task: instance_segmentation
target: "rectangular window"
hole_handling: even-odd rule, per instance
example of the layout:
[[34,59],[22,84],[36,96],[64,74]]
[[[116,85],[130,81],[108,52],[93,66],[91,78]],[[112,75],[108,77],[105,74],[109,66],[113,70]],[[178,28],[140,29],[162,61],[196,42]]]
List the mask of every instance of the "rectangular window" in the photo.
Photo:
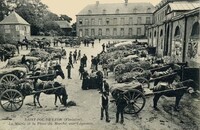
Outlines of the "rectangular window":
[[85,36],[89,36],[89,30],[87,29],[85,29]]
[[129,28],[128,35],[131,36],[132,36],[132,28]]
[[101,17],[98,21],[98,25],[102,25],[102,20]]
[[91,25],[95,25],[95,19],[91,19]]
[[140,36],[141,34],[141,28],[137,28],[137,35]]
[[146,17],[146,24],[150,24],[151,23],[150,18],[151,17]]
[[117,36],[117,28],[114,28],[113,31],[113,36]]
[[142,18],[140,17],[138,17],[137,22],[137,24],[141,24],[142,22]]
[[108,18],[106,18],[106,25],[109,25],[110,19]]
[[82,37],[83,36],[83,32],[81,28],[79,31],[79,36]]
[[131,16],[129,19],[129,24],[132,25],[133,23],[133,18]]
[[85,19],[85,25],[89,25],[89,20],[87,19]]
[[19,25],[14,26],[16,27],[16,31],[19,31]]
[[102,29],[99,29],[98,31],[98,35],[101,36],[102,36]]
[[10,29],[10,25],[4,25],[5,30],[6,29]]
[[113,25],[117,25],[117,18],[114,18],[113,21]]
[[83,24],[82,20],[79,20],[79,25],[82,25]]
[[106,30],[106,36],[109,36],[110,34],[110,29],[108,27]]
[[121,25],[124,25],[124,18],[121,18],[121,23],[120,21]]
[[124,36],[124,28],[121,28],[120,31],[120,36]]
[[91,36],[95,36],[95,30],[93,29],[91,29]]

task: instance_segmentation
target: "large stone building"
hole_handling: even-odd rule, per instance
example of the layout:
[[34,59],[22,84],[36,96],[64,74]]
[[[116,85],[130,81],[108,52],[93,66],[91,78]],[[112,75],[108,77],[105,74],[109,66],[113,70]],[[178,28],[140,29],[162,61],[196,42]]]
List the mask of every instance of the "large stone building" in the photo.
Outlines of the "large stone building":
[[76,15],[77,27],[77,36],[81,37],[85,37],[85,36],[89,37],[104,38],[142,38],[146,36],[146,27],[151,24],[152,24],[152,12],[154,11],[154,7],[152,4],[148,3],[128,3],[128,0],[125,0],[125,3],[100,4],[97,0],[96,4],[92,4],[87,6],[83,9]]
[[156,47],[156,51],[158,55],[165,56],[171,56],[175,62],[188,62],[189,65],[191,69],[196,70],[194,71],[190,71],[189,70],[187,74],[194,78],[198,83],[199,85],[200,70],[199,72],[200,66],[200,46],[199,27],[199,23],[200,21],[199,16],[200,8],[200,4],[198,0],[162,0],[156,7],[156,9],[154,13],[153,12],[154,21],[153,25],[149,26],[148,31],[148,42],[150,46],[155,47]]
[[11,38],[15,41],[20,41],[24,39],[26,35],[27,38],[31,37],[30,36],[30,24],[27,22],[20,16],[15,12],[13,10],[13,12],[4,18],[0,23],[0,30],[4,35],[5,33],[5,37],[7,37]]

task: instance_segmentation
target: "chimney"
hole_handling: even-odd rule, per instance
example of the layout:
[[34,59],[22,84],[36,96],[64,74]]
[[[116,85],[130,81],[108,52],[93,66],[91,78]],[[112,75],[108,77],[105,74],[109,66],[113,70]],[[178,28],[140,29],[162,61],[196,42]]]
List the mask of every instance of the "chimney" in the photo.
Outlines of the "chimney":
[[128,0],[125,0],[125,4],[127,7],[128,1]]
[[99,4],[99,1],[96,1],[96,6],[100,5]]

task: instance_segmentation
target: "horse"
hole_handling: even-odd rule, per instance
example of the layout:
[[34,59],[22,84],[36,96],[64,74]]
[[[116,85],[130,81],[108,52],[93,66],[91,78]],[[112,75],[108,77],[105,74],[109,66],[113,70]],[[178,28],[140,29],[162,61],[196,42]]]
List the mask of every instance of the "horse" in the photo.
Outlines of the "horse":
[[[63,79],[65,79],[65,76],[61,67],[58,63],[57,65],[50,67],[49,66],[48,73],[45,73],[44,75],[47,74],[53,74],[49,76],[43,76],[36,78],[35,79],[36,83],[38,79],[39,79],[43,81],[51,81],[55,79],[55,77],[56,79],[58,75],[59,76]],[[34,72],[33,73],[34,78],[36,76],[38,76],[43,75],[43,74],[41,70],[40,68],[36,68]]]
[[18,45],[20,45],[22,50],[23,46],[27,47],[26,48],[26,50],[28,50],[28,46],[29,42],[27,41],[28,42],[22,41],[24,42],[18,41]]
[[[159,109],[157,108],[157,104],[160,97],[164,95],[164,96],[171,97],[176,97],[175,105],[174,107],[175,111],[179,111],[179,103],[182,97],[187,91],[192,89],[193,90],[195,89],[196,85],[194,81],[190,79],[186,80],[182,82],[179,82],[175,84],[174,83],[175,89],[169,87],[169,84],[163,85],[165,84],[158,84],[158,86],[154,87],[153,90],[154,93],[153,104],[154,109],[158,111]],[[166,91],[170,89],[173,89],[169,91]],[[171,84],[172,86],[174,85],[172,84]],[[161,92],[164,91],[166,92]]]
[[[62,105],[67,106],[67,101],[68,97],[65,87],[61,86],[63,85],[58,82],[54,82],[50,81],[48,82],[44,82],[36,83],[35,87],[36,93],[34,95],[34,100],[33,102],[35,107],[36,105],[36,99],[40,108],[41,107],[42,109],[42,105],[41,105],[39,100],[42,89],[43,91],[44,89],[43,93],[44,93],[48,95],[54,94],[55,96],[55,100],[54,104],[57,108],[56,102],[57,104],[57,98],[59,98],[61,104],[64,104]],[[45,89],[50,89],[46,91],[45,91]]]

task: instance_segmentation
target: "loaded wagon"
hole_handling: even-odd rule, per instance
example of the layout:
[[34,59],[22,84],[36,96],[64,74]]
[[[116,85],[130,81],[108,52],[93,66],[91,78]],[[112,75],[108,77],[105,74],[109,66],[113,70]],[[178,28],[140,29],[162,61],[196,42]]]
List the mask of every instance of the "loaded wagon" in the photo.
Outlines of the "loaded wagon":
[[34,79],[36,79],[44,77],[54,76],[54,74],[50,74],[35,76],[26,77],[25,79],[21,79],[16,76],[14,71],[11,71],[11,73],[4,74],[0,74],[2,75],[0,81],[0,104],[2,108],[6,111],[11,112],[19,110],[22,106],[25,98],[27,96],[32,95],[43,92],[47,92],[54,91],[60,88],[65,87],[63,85],[55,87],[45,88],[41,89],[43,90],[36,91],[33,83]]
[[[176,102],[175,107],[177,107],[179,103],[181,98],[185,92],[186,89],[193,87],[193,89],[196,87],[193,80],[187,80],[180,82],[176,82],[176,84],[173,84],[173,88],[168,85],[167,84],[167,88],[154,91],[154,89],[145,88],[145,83],[141,83],[136,79],[130,83],[126,84],[127,83],[118,84],[114,84],[110,89],[113,99],[110,101],[113,102],[118,99],[118,98],[121,92],[123,94],[126,101],[127,101],[127,105],[124,110],[125,113],[130,114],[136,114],[140,112],[144,107],[146,102],[146,97],[154,95],[154,98],[156,98],[158,99],[156,103],[156,105],[161,95],[165,95],[168,96],[169,92],[171,96],[176,97]],[[158,89],[158,87],[155,87],[155,89]],[[155,96],[156,94],[158,97]]]

